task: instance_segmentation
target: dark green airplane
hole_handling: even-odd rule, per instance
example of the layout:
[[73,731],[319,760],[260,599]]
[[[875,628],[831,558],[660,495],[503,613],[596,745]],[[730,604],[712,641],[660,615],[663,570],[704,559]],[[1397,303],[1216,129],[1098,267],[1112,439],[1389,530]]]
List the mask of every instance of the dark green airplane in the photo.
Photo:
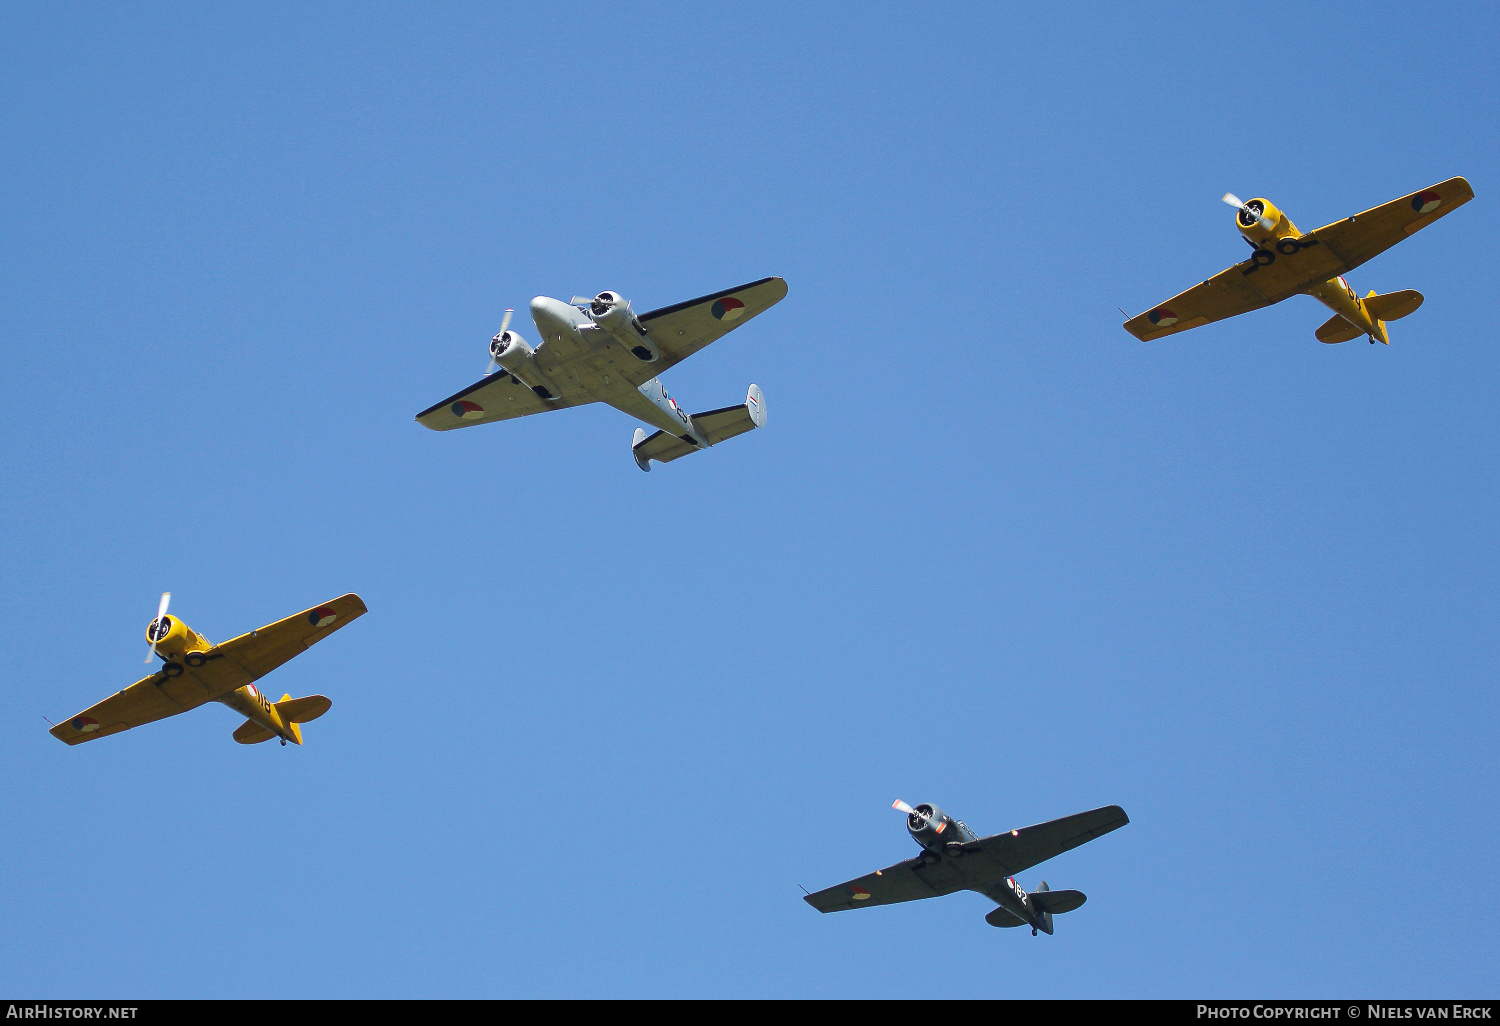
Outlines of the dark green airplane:
[[892,807],[907,814],[907,829],[923,850],[921,855],[857,879],[808,895],[804,900],[823,913],[941,896],[965,889],[977,891],[1000,905],[985,917],[990,926],[1003,927],[1031,926],[1034,937],[1039,931],[1053,934],[1052,915],[1070,911],[1084,904],[1087,896],[1076,890],[1051,891],[1044,880],[1034,892],[1027,893],[1013,877],[1020,872],[1129,823],[1123,808],[1114,805],[979,839],[963,822],[953,819],[936,806],[924,804],[913,807],[898,799]]

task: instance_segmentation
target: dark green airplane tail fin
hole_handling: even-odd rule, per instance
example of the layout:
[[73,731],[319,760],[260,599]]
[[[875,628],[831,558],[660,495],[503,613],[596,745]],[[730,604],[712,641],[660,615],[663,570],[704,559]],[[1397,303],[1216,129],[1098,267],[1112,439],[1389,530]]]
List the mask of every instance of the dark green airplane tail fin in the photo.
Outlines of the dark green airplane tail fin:
[[[1039,928],[1050,936],[1054,933],[1052,912],[1047,909],[1045,899],[1039,901],[1033,900],[1034,907],[1038,910]],[[1045,894],[1050,888],[1044,879],[1038,885],[1034,894]]]

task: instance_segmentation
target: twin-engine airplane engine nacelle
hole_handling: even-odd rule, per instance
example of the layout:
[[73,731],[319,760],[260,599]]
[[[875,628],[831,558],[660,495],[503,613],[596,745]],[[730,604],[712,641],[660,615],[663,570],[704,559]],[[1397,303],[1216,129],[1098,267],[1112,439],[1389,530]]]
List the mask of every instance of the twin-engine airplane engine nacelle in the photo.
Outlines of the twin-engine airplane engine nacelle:
[[616,293],[606,291],[598,294],[590,304],[589,309],[595,323],[621,342],[627,350],[643,362],[654,362],[659,358],[660,352],[634,314],[629,303]]
[[[212,649],[212,644],[177,618],[164,615],[149,624],[146,631],[146,639],[154,644],[157,652],[167,658],[169,667],[181,661],[193,666],[203,665],[202,654]],[[181,673],[181,666],[176,669]]]
[[524,367],[531,362],[534,351],[519,335],[507,329],[493,337],[490,346],[490,354],[497,364],[511,372]]
[[535,352],[518,334],[507,329],[492,338],[490,353],[493,360],[541,398],[551,400],[558,394],[549,379],[537,366],[534,360]]

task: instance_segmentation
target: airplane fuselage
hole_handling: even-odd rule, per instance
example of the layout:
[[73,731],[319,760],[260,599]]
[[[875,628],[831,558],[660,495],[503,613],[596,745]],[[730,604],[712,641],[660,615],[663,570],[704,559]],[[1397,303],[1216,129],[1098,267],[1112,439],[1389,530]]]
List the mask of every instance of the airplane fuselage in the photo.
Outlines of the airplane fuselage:
[[[907,827],[913,839],[924,849],[922,859],[927,865],[934,865],[943,858],[962,859],[965,854],[964,845],[979,839],[965,823],[950,816],[934,804],[917,805],[908,816]],[[1012,876],[998,882],[986,882],[981,891],[1019,920],[1032,927],[1033,933],[1039,930],[1051,934],[1053,929],[1050,917],[1034,907],[1031,897]],[[1002,925],[991,918],[992,925]]]
[[1050,917],[1044,914],[1034,907],[1031,895],[1012,877],[1007,877],[1004,881],[986,890],[985,894],[997,903],[1008,912],[1031,927],[1034,935],[1038,930],[1053,935],[1054,929]]
[[301,744],[300,733],[280,715],[273,702],[251,683],[217,699],[217,700],[263,728],[271,731],[284,741]]
[[[657,377],[636,387],[620,370],[639,368],[654,351],[641,344],[650,340],[632,318],[617,326],[597,321],[579,308],[548,297],[535,297],[529,307],[541,341],[530,360],[547,378],[563,378],[590,393],[593,397],[645,423],[705,449],[708,443],[694,426],[688,413],[680,408]],[[523,366],[511,371],[525,382],[528,368]]]
[[[1275,261],[1277,254],[1290,255],[1297,252],[1302,234],[1283,212],[1268,200],[1259,197],[1246,204],[1274,222],[1268,230],[1258,219],[1247,226],[1248,217],[1243,213],[1237,215],[1236,224],[1241,234],[1255,249],[1254,261],[1264,267]],[[1365,303],[1341,275],[1308,289],[1306,294],[1313,296],[1371,340],[1389,344],[1389,338],[1383,322],[1371,314]]]
[[[160,621],[154,621],[147,627],[147,639],[154,643],[156,653],[165,661],[160,671],[162,679],[180,676],[184,666],[201,666],[210,659],[218,658],[212,643],[175,616],[165,617],[167,629],[161,631]],[[300,732],[282,718],[271,701],[258,690],[252,682],[213,699],[225,705],[286,741],[301,744]]]

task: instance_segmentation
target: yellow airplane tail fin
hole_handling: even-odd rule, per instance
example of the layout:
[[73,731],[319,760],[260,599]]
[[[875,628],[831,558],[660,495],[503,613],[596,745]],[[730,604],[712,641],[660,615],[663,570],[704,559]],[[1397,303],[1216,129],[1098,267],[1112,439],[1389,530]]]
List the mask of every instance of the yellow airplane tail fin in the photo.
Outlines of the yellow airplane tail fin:
[[1389,345],[1389,336],[1386,326],[1385,321],[1381,319],[1374,309],[1369,306],[1370,302],[1377,298],[1377,293],[1372,288],[1365,299],[1365,310],[1375,327],[1376,331],[1371,337],[1372,344],[1377,340],[1384,344]]

